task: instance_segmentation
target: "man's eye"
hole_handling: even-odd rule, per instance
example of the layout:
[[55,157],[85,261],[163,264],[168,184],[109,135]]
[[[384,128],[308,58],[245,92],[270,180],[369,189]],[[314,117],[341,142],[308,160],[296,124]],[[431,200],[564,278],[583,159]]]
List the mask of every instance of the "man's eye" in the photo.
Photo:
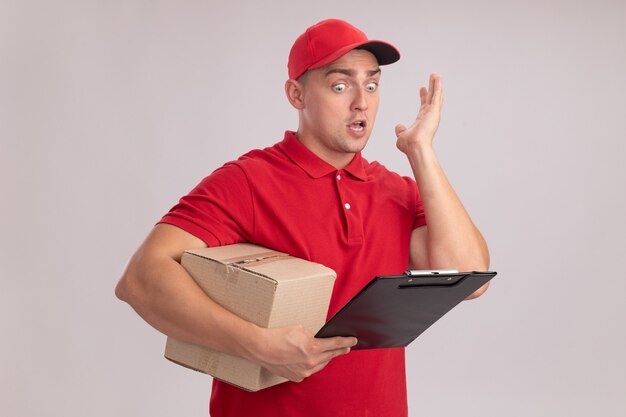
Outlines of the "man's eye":
[[342,92],[346,90],[347,88],[347,86],[343,83],[338,83],[340,84],[336,84],[332,87],[335,92]]
[[369,91],[372,92],[376,90],[378,86],[378,84],[374,82],[370,82],[372,83],[368,83],[365,88]]

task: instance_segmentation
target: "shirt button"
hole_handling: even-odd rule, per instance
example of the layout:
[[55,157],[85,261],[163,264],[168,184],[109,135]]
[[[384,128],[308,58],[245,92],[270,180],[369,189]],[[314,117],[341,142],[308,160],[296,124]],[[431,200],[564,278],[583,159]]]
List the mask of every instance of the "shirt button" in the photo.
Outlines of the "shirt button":
[[351,206],[349,203],[345,203],[344,206],[346,209],[346,210],[350,210]]
[[337,174],[336,178],[337,180],[341,180],[341,175],[339,174]]

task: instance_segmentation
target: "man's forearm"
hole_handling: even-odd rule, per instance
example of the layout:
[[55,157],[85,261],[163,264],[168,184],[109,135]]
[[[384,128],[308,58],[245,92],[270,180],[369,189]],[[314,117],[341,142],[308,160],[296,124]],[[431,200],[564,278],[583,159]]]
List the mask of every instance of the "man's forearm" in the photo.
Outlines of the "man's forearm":
[[195,283],[181,265],[171,258],[151,258],[131,261],[115,292],[119,298],[129,303],[138,314],[151,325],[166,335],[185,341],[242,357],[250,357],[248,337],[255,331],[254,325],[241,319],[224,309],[208,297]]
[[489,256],[487,246],[481,234],[474,224],[449,182],[440,166],[435,153],[430,145],[425,145],[421,147],[416,146],[407,153],[421,196],[428,224],[427,247],[429,267],[434,269],[451,268],[462,270],[487,270],[489,265]]

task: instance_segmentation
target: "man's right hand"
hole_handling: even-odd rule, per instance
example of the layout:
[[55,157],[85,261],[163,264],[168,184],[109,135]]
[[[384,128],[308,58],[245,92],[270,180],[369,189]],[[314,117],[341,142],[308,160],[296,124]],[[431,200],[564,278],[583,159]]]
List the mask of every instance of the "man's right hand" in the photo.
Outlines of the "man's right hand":
[[256,361],[273,374],[283,377],[295,382],[299,382],[321,370],[335,357],[349,353],[351,348],[357,344],[357,338],[350,337],[317,338],[301,325],[267,329],[259,329],[261,334],[254,353]]

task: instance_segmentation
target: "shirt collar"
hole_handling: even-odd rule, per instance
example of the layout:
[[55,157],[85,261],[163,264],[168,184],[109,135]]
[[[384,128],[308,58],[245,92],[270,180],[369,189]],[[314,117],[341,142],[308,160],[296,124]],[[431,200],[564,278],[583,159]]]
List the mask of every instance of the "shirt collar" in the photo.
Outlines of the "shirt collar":
[[[291,160],[304,170],[307,174],[313,178],[319,178],[338,171],[335,167],[329,164],[321,159],[302,144],[296,137],[294,131],[286,131],[284,139],[279,145],[280,147]],[[364,161],[359,151],[347,166],[343,170],[360,180],[365,181],[367,177],[364,166]]]

